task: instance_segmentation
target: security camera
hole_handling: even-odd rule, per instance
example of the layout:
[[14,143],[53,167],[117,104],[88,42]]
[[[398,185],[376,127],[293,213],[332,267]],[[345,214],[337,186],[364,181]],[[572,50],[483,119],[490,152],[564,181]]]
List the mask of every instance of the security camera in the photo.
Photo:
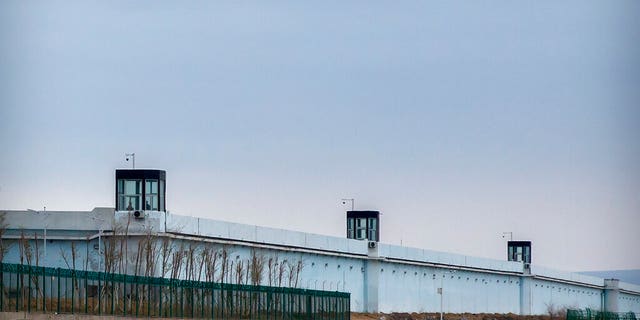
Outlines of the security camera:
[[127,156],[126,161],[129,161],[129,158]]
[[346,204],[346,201],[342,201],[342,204]]

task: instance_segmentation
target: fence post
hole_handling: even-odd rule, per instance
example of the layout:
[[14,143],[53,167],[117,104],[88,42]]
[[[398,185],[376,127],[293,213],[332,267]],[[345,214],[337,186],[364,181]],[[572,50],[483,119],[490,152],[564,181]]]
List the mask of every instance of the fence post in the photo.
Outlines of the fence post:
[[103,274],[104,273],[100,272],[98,274],[98,313],[99,316],[101,313],[101,309],[102,287],[102,283],[101,279]]
[[[151,317],[151,282],[152,284],[151,278],[147,277],[146,279],[148,284],[147,287],[147,317]],[[157,316],[161,316],[160,314]]]
[[271,290],[273,290],[269,287],[267,290],[267,294],[266,298],[267,308],[266,307],[267,315],[267,320],[269,320],[270,316],[271,302]]
[[191,284],[190,292],[191,292],[191,313],[190,312],[191,318],[195,318],[194,313],[195,299],[194,295],[196,287],[193,282],[189,283]]
[[4,264],[1,264],[0,267],[0,312],[4,311],[3,304],[4,306],[4,298],[3,300],[4,294],[4,280],[3,282],[4,276],[3,270],[4,268]]
[[72,288],[72,293],[71,310],[72,315],[74,313],[74,309],[75,291],[75,279],[76,277],[75,270],[72,270],[71,272],[72,278],[71,276]]
[[123,292],[122,296],[123,312],[123,317],[126,317],[127,302],[126,291],[127,277],[126,273],[124,274],[123,275]]
[[[18,312],[19,310],[19,303],[22,293],[21,295],[22,290],[20,288],[20,281],[21,275],[18,271],[18,273],[16,273],[16,286],[17,290],[16,299],[16,306],[15,311]],[[22,270],[20,269],[19,269],[17,270]]]
[[214,314],[215,315],[216,308],[215,307],[215,300],[214,295],[215,297],[215,291],[213,288],[213,282],[210,282],[211,288],[211,319],[213,319],[215,318]]
[[88,271],[85,270],[84,272],[85,278],[85,283],[84,287],[85,291],[85,314],[88,314],[88,277]]
[[234,305],[233,298],[233,290],[229,290],[231,301],[231,313],[230,315],[232,319],[233,317],[233,303]]
[[221,316],[223,320],[225,317],[225,305],[224,292],[225,287],[223,282],[221,285],[220,293],[221,309]]
[[184,287],[182,286],[180,286],[180,317],[183,318],[184,318]]
[[56,270],[57,270],[57,313],[60,314],[60,289],[61,285],[60,272],[61,274],[59,266]]
[[112,316],[115,312],[115,280],[114,273],[112,273],[110,274],[111,280],[111,314]]
[[45,273],[46,275],[45,269],[46,268],[42,267],[42,288],[43,286],[42,293],[42,299],[43,311],[46,312],[46,278]]
[[32,287],[31,289],[32,275],[32,268],[30,264],[28,267],[28,295],[27,302],[28,300],[27,312],[30,313],[31,311],[31,295]]
[[[133,281],[135,284],[135,316],[138,317],[139,315],[139,305],[140,301],[139,286],[140,279],[139,276],[134,276],[134,280]],[[150,316],[149,313],[148,311],[148,316]],[[133,290],[133,285],[132,288]]]
[[204,283],[200,283],[200,287],[201,303],[201,319],[204,318],[204,296],[205,288]]
[[158,286],[158,317],[162,318],[162,290],[164,287],[161,282]]
[[170,279],[169,288],[169,299],[170,297],[169,306],[169,317],[171,318],[173,315],[173,279]]

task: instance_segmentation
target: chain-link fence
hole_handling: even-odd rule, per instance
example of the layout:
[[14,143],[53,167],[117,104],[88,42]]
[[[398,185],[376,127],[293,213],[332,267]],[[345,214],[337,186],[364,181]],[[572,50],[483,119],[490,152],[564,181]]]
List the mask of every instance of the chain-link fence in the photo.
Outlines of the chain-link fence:
[[589,309],[583,310],[567,310],[566,316],[566,320],[637,320],[635,313],[631,312],[624,313],[606,312],[593,310]]
[[350,293],[263,286],[228,284],[103,273],[2,263],[0,274],[0,311],[13,311],[63,313],[78,313],[98,315],[112,315],[134,317],[167,317],[223,319],[336,319],[343,320],[350,319]]

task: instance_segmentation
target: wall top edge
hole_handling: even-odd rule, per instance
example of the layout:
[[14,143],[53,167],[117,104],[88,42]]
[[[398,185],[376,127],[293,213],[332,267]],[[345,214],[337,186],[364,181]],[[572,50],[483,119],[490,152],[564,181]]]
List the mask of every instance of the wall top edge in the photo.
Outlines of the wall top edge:
[[[166,224],[166,232],[176,232],[196,236],[221,238],[283,246],[303,247],[321,251],[340,252],[364,256],[368,254],[367,242],[339,237],[270,227],[266,227],[204,218],[166,213],[166,222],[163,217],[161,222]],[[114,208],[97,207],[89,211],[47,211],[25,210],[0,210],[5,216],[5,221],[9,229],[41,229],[45,227],[49,229],[86,231],[87,230],[109,229],[114,223]],[[485,258],[419,248],[401,246],[383,243],[378,243],[377,250],[380,257],[423,262],[440,265],[444,268],[448,266],[513,273],[523,273],[523,263]],[[548,268],[543,266],[532,264],[530,274],[594,286],[604,286],[604,278],[602,278]],[[621,290],[640,294],[640,286],[635,284],[620,282],[619,286]],[[149,219],[155,224],[161,221]]]

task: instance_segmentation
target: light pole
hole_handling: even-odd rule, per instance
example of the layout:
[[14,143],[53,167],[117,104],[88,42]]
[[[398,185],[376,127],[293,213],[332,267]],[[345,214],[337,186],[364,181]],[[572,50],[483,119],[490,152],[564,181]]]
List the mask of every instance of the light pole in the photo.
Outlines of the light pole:
[[125,156],[125,160],[128,161],[129,161],[130,157],[132,160],[132,168],[135,169],[135,153],[126,153]]
[[[509,236],[509,241],[512,241],[513,239],[513,232],[503,232],[502,235],[503,240],[508,234]],[[507,260],[509,261],[511,258],[509,252],[509,250],[507,250]]]
[[47,230],[49,222],[49,215],[46,211],[46,206],[45,206],[43,211],[45,215],[46,223],[43,231],[44,235],[43,240],[44,238],[44,260],[46,264],[47,254]]
[[[39,216],[40,214],[44,214],[44,218],[42,219],[46,222],[43,228],[43,260],[46,265],[47,253],[47,232],[49,221],[49,214],[46,210],[46,206],[45,205],[43,211],[38,211],[30,209],[28,209],[28,211],[36,214]],[[40,217],[37,218],[40,219]]]
[[94,220],[98,220],[101,221],[98,236],[98,265],[98,272],[102,271],[102,253],[101,236],[104,230],[104,225],[103,225],[106,221],[103,219],[95,217],[90,217]]
[[351,211],[354,211],[355,199],[353,198],[344,198],[342,199],[341,200],[343,205],[344,205],[348,202],[352,203],[351,204]]
[[445,274],[449,274],[454,273],[457,271],[455,270],[449,270],[444,273],[441,279],[441,285],[439,289],[438,287],[438,294],[440,294],[440,320],[443,320],[443,281],[445,277]]

